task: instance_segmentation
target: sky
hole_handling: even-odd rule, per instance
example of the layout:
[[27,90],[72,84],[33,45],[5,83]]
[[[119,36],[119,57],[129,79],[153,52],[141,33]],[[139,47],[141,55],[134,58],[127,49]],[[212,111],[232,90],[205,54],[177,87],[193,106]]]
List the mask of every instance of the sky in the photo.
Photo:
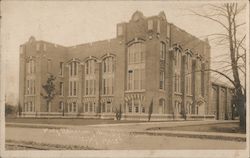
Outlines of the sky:
[[[113,38],[116,36],[116,24],[122,22],[128,22],[131,18],[132,14],[137,10],[141,11],[146,16],[158,15],[160,11],[164,11],[166,15],[167,21],[173,23],[179,27],[199,38],[203,39],[209,34],[222,31],[222,28],[217,24],[208,20],[190,14],[190,9],[201,12],[206,11],[205,3],[191,2],[185,2],[143,1],[110,1],[106,2],[102,1],[26,1],[3,1],[1,7],[2,21],[1,26],[2,60],[5,64],[6,72],[6,83],[5,85],[7,102],[15,104],[18,102],[19,70],[19,46],[24,43],[27,42],[30,36],[34,36],[38,40],[42,40],[66,46],[70,46],[89,42]],[[226,49],[217,46],[211,42],[211,54],[212,60],[216,60],[220,55],[228,53]],[[241,20],[245,21],[245,15],[243,15]]]

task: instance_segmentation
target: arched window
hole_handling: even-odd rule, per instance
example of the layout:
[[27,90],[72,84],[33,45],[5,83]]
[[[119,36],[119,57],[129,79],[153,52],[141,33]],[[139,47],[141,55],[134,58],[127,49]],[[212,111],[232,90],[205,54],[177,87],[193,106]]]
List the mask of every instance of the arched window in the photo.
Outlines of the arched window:
[[161,60],[165,60],[166,50],[166,44],[164,42],[160,42],[160,58]]
[[128,47],[127,60],[128,69],[127,72],[127,90],[131,91],[145,89],[145,45],[142,43],[134,43]]
[[72,61],[69,65],[70,71],[69,69],[70,75],[71,76],[77,76],[78,74],[78,64],[80,64],[76,61]]
[[114,61],[114,57],[110,56],[105,58],[104,59],[102,63],[102,92],[103,95],[113,95],[114,93],[114,65],[115,65]]
[[159,101],[159,105],[158,110],[159,114],[164,114],[165,112],[165,99],[160,99]]
[[192,71],[193,73],[192,66],[192,52],[189,50],[187,50],[186,53],[186,64],[185,62],[186,66],[185,64],[186,72],[185,79],[186,83],[185,86],[186,84],[185,88],[187,96],[188,95],[192,95]]
[[181,93],[181,74],[182,58],[182,54],[180,49],[176,48],[175,49],[175,53],[174,51],[175,55],[174,63],[175,67],[174,70],[175,74],[174,76],[175,78],[174,83],[175,81],[174,85],[174,89],[176,91],[174,92]]
[[96,60],[94,59],[90,59],[86,61],[85,66],[85,95],[95,95],[96,91],[96,75],[95,71],[96,65]]
[[175,101],[175,110],[177,114],[181,114],[181,102],[179,101]]
[[26,74],[30,75],[28,74],[34,74],[36,72],[36,68],[35,61],[34,59],[30,59],[26,61]]
[[186,113],[188,114],[192,114],[192,104],[189,102],[187,102],[186,105]]
[[73,58],[73,61],[69,63],[69,96],[76,96],[78,95],[79,79],[78,71],[79,63],[77,60],[76,62]]

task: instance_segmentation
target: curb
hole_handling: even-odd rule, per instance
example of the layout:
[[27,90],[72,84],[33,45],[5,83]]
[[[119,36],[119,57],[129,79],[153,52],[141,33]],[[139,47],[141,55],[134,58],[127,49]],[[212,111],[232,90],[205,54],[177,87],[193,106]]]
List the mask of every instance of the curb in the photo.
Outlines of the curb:
[[213,139],[220,140],[233,141],[242,142],[246,142],[246,137],[244,136],[229,136],[217,135],[201,134],[184,133],[179,133],[167,132],[167,131],[163,133],[164,132],[151,132],[145,131],[147,132],[142,131],[140,132],[130,132],[130,134],[142,135],[159,136],[163,136],[180,137],[190,138],[207,139]]

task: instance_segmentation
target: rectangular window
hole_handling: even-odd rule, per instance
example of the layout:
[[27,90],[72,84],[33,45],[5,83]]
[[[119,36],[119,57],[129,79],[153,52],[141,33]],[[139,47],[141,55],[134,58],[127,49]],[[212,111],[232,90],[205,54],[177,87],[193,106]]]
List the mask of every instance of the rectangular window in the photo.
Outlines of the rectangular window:
[[139,89],[139,73],[138,69],[135,69],[134,72],[134,89]]
[[26,83],[26,94],[29,94],[29,80],[27,80]]
[[128,72],[128,90],[132,90],[132,80],[133,72],[134,71],[130,70]]
[[141,73],[140,76],[140,83],[141,87],[139,88],[144,89],[145,89],[145,69],[141,69],[140,72]]
[[89,102],[89,112],[93,112],[93,107],[92,102]]
[[142,113],[145,113],[145,107],[142,106]]
[[93,80],[89,80],[89,86],[90,84],[89,90],[89,94],[92,95],[93,93]]
[[75,61],[74,64],[74,75],[77,76],[78,65]]
[[129,111],[131,114],[132,110],[132,105],[129,105]]
[[73,93],[72,92],[72,81],[69,82],[70,84],[69,88],[70,94],[71,97]]
[[33,94],[37,93],[36,92],[36,88],[35,90],[36,87],[35,84],[35,80],[33,80]]
[[74,86],[73,89],[74,87],[73,92],[74,92],[73,95],[76,96],[77,94],[77,82],[75,81],[73,82]]
[[62,96],[64,95],[64,87],[63,82],[60,82],[60,86],[59,84],[60,88],[60,90],[59,95]]
[[160,89],[163,89],[163,91],[165,86],[164,85],[165,80],[164,71],[160,71]]
[[160,48],[160,58],[161,60],[165,60],[166,48],[166,44],[162,42],[161,41]]
[[70,63],[70,76],[73,76],[73,63]]
[[64,104],[61,100],[59,103],[59,110],[63,111],[64,109]]
[[60,62],[59,65],[60,66],[59,75],[63,76],[63,62]]
[[107,108],[107,112],[111,112],[111,104],[109,103],[106,104]]
[[86,95],[90,94],[88,93],[89,87],[88,89],[89,85],[88,80],[86,80],[85,83],[85,91]]
[[77,112],[77,106],[76,102],[73,102],[73,112]]

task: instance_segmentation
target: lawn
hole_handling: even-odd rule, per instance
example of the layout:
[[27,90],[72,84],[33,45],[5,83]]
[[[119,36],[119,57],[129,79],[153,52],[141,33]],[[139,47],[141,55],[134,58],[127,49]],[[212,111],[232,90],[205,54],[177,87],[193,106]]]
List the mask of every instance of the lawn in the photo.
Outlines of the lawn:
[[6,118],[6,123],[21,123],[38,124],[48,124],[65,125],[87,125],[104,124],[109,124],[126,123],[132,123],[147,122],[145,121],[136,121],[122,120],[116,121],[118,120],[111,120],[93,119],[88,119],[70,118],[65,118],[61,119],[57,118],[21,118]]
[[149,130],[170,130],[183,131],[187,131],[204,132],[215,132],[232,133],[246,133],[246,131],[241,130],[239,127],[239,123],[235,122],[233,123],[221,123],[211,124],[197,125],[193,125],[172,127],[157,127],[146,129]]

